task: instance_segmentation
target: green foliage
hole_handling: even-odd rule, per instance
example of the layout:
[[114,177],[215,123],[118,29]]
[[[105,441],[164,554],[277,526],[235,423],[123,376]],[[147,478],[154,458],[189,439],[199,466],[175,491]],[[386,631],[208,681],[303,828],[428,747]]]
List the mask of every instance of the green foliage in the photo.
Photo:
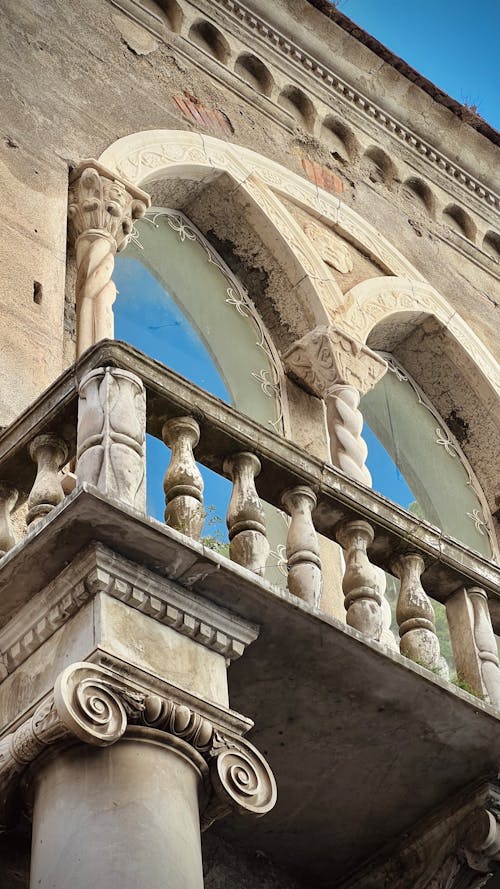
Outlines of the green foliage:
[[467,681],[457,675],[455,675],[451,680],[454,685],[481,700],[483,699],[483,696],[478,693]]
[[223,528],[223,520],[216,514],[214,505],[210,505],[206,507],[205,516],[205,526],[210,529],[209,533],[200,538],[201,543],[215,552],[229,558],[229,543],[225,538]]

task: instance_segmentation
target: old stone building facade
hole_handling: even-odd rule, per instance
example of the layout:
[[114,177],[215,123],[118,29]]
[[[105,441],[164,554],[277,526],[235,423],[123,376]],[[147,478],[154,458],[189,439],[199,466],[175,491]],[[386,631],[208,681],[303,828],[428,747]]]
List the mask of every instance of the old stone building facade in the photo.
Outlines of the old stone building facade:
[[[500,258],[497,131],[440,91],[323,0],[45,0],[6,0],[1,12],[3,230],[0,281],[0,887],[4,889],[190,889],[336,887],[343,889],[464,889],[500,885],[499,658],[500,375],[498,334]],[[209,516],[224,503],[228,540]]]

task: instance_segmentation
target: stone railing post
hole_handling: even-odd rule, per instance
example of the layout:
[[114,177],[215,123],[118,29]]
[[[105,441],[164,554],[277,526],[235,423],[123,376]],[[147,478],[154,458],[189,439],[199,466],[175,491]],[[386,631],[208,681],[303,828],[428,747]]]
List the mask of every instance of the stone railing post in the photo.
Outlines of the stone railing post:
[[484,589],[477,587],[463,588],[454,593],[446,602],[446,610],[455,664],[458,678],[473,692],[500,710],[500,665],[495,637],[490,617],[487,594]]
[[144,513],[146,506],[145,462],[146,398],[143,383],[136,375],[118,368],[108,367],[92,370],[82,380],[79,387],[77,454],[76,475],[79,480],[93,485],[110,497],[121,500]]
[[[330,456],[332,464],[357,481],[371,488],[372,478],[366,465],[367,447],[362,437],[363,419],[359,406],[361,396],[370,390],[384,376],[388,364],[377,354],[334,326],[316,328],[296,342],[283,356],[285,367],[291,378],[307,391],[324,400],[326,408],[327,424],[330,442]],[[385,597],[385,576],[381,570],[372,566],[373,571],[378,572],[377,588],[382,597],[383,627],[381,641],[396,648],[394,637],[390,629],[391,621],[390,605]]]
[[224,472],[233,482],[232,492],[227,512],[226,523],[228,528],[230,543],[230,559],[261,576],[264,572],[270,549],[266,534],[265,515],[255,487],[255,478],[261,470],[260,461],[253,453],[242,452],[225,459],[223,468]]
[[282,495],[282,502],[284,507],[291,516],[291,521],[288,531],[286,548],[288,567],[288,588],[290,592],[312,605],[318,607],[320,603],[322,584],[322,572],[318,537],[312,521],[311,513],[317,502],[316,495],[310,487],[304,485],[288,489]]
[[289,375],[305,389],[325,401],[332,463],[350,477],[371,487],[371,476],[365,464],[367,449],[362,437],[363,418],[359,409],[360,397],[372,388],[386,372],[387,363],[374,352],[335,327],[318,327],[297,341],[282,357]]
[[199,425],[194,418],[188,416],[173,418],[165,422],[162,428],[162,437],[166,445],[171,448],[171,458],[163,483],[166,501],[165,523],[195,540],[200,538],[205,518],[203,499],[204,482],[193,455],[193,448],[199,443],[200,431]]
[[383,628],[382,591],[380,573],[377,568],[370,563],[367,553],[367,548],[374,538],[373,529],[367,521],[359,519],[347,522],[337,531],[337,539],[345,551],[346,568],[343,580],[343,586],[347,615],[346,619],[348,624],[361,632],[369,638],[377,641],[381,639]]
[[400,580],[400,586],[396,614],[399,627],[401,654],[428,668],[436,671],[440,664],[440,645],[436,633],[434,609],[430,600],[424,590],[420,579],[425,566],[424,560],[417,553],[409,553],[398,556],[392,564],[392,570]]
[[137,187],[123,180],[117,179],[114,174],[94,160],[84,160],[69,176],[68,228],[70,243],[75,248],[77,268],[76,297],[77,337],[77,357],[96,342],[104,338],[113,338],[114,330],[112,306],[116,296],[116,288],[112,280],[115,253],[125,248],[129,240],[134,220],[143,216],[150,203],[150,197]]
[[37,468],[36,478],[28,499],[28,511],[26,517],[26,521],[28,525],[46,515],[64,499],[64,493],[59,474],[60,470],[68,458],[68,450],[65,442],[60,438],[51,434],[42,434],[35,437],[29,445],[29,453]]

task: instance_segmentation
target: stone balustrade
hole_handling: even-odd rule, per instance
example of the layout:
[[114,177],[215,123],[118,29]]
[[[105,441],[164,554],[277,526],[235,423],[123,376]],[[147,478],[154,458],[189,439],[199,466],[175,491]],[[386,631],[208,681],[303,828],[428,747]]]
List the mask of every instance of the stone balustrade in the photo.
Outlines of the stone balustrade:
[[30,534],[64,501],[60,475],[62,463],[74,465],[78,482],[94,486],[106,496],[139,513],[145,514],[145,430],[171,447],[171,459],[164,478],[166,525],[199,540],[204,518],[203,483],[197,462],[232,480],[233,486],[227,514],[231,560],[262,577],[270,551],[261,499],[291,515],[286,546],[289,591],[313,607],[321,607],[322,575],[317,534],[328,537],[343,547],[346,567],[343,583],[348,624],[367,639],[380,643],[383,628],[381,567],[401,580],[396,615],[399,627],[401,653],[422,666],[440,673],[440,652],[431,597],[446,605],[455,663],[460,684],[486,701],[500,708],[500,668],[488,602],[500,599],[500,567],[331,466],[312,456],[126,344],[105,340],[90,349],[0,436],[0,552],[5,560],[16,541],[10,513],[27,502]]

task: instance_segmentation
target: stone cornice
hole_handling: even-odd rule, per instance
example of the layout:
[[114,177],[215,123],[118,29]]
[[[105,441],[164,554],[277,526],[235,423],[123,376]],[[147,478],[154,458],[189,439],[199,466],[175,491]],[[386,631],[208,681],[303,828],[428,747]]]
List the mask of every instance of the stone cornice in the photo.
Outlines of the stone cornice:
[[[486,214],[486,219],[493,220],[492,211],[500,209],[500,196],[398,120],[333,71],[327,64],[319,60],[238,0],[214,0],[210,4],[197,0],[191,4],[213,18],[212,6],[219,7],[225,13],[229,23],[233,22],[261,41],[269,46],[276,55],[290,64],[295,71],[295,78],[303,88],[305,76],[311,83],[310,90],[319,89],[326,93],[322,101],[328,100],[328,94],[334,93],[341,104],[354,113],[360,127],[372,135],[381,129],[410,151],[411,158],[408,162],[421,171],[428,165],[432,166],[436,184],[455,196],[469,207],[473,204],[476,212]],[[163,38],[163,25],[159,18],[137,3],[126,0],[111,0],[112,4],[159,37]],[[265,97],[255,94],[250,100],[268,114],[270,103],[280,119],[285,115],[282,109]],[[180,35],[172,35],[179,48],[189,46],[189,41]],[[222,67],[196,46],[197,53],[201,52],[212,69]],[[224,70],[226,75],[225,80],[236,77],[235,73]],[[247,95],[246,84],[241,83]]]
[[25,605],[0,632],[0,680],[9,675],[88,602],[99,593],[104,593],[145,614],[231,660],[238,658],[244,653],[246,646],[257,638],[258,628],[240,620],[234,615],[189,593],[189,587],[214,570],[215,566],[207,561],[200,560],[181,578],[183,586],[170,580],[164,579],[143,568],[131,563],[99,544],[90,546],[50,584]]
[[331,91],[370,122],[375,122],[417,156],[423,158],[439,172],[443,173],[470,196],[471,194],[488,207],[500,209],[500,197],[461,167],[435,148],[340,77],[335,72],[265,21],[238,0],[214,0],[213,4],[223,9],[241,24],[274,48],[280,55],[289,59],[296,68],[300,68],[300,79],[303,84],[304,73]]

